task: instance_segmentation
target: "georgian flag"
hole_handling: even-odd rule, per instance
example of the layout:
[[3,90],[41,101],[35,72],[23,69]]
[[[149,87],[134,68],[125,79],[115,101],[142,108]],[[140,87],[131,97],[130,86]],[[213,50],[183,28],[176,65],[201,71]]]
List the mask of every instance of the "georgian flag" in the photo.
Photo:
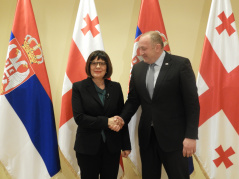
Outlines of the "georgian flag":
[[[60,118],[59,137],[58,142],[62,153],[65,160],[77,175],[80,175],[80,170],[78,166],[77,161],[75,154],[74,147],[77,126],[75,123],[73,116],[71,100],[72,92],[72,83],[88,78],[85,72],[85,67],[86,61],[91,52],[98,50],[104,50],[102,38],[100,28],[99,22],[96,10],[94,0],[81,0],[79,6],[76,20],[70,50],[67,67],[64,79],[62,94],[61,114]],[[123,164],[121,159],[118,177],[121,177],[123,174]]]
[[197,144],[197,150],[196,154],[198,159],[208,178],[216,178],[220,179],[229,178],[239,178],[239,174],[238,170],[239,166],[239,142],[238,138],[239,132],[239,112],[238,108],[239,104],[239,85],[238,81],[239,77],[239,44],[235,21],[231,6],[230,0],[212,0],[203,49],[197,83],[199,96],[200,106],[199,137]]

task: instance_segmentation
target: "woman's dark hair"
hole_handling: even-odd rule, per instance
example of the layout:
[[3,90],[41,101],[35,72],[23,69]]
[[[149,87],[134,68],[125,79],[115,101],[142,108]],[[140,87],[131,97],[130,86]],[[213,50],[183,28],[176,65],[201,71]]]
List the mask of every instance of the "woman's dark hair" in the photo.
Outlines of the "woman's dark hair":
[[106,75],[105,73],[104,79],[109,78],[111,77],[113,70],[112,66],[111,61],[107,53],[103,51],[99,50],[95,50],[97,51],[93,51],[89,56],[86,63],[85,70],[86,74],[90,77],[93,78],[90,71],[90,65],[92,61],[93,61],[96,57],[98,61],[100,59],[106,62],[106,67],[107,65],[106,71]]

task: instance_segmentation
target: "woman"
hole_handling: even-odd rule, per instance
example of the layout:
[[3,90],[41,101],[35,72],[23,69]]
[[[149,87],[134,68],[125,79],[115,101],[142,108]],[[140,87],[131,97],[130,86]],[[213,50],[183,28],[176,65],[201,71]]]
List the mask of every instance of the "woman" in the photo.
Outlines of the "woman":
[[85,71],[89,78],[73,84],[72,101],[73,113],[75,121],[78,126],[74,148],[76,152],[76,156],[81,172],[81,179],[98,179],[99,175],[101,179],[116,179],[118,172],[121,149],[122,149],[122,156],[126,158],[129,154],[131,149],[128,128],[126,124],[118,133],[110,129],[118,130],[122,125],[116,118],[112,117],[120,114],[124,104],[123,95],[120,84],[119,83],[108,80],[112,73],[112,65],[109,56],[103,51],[98,50],[91,53],[87,60]]

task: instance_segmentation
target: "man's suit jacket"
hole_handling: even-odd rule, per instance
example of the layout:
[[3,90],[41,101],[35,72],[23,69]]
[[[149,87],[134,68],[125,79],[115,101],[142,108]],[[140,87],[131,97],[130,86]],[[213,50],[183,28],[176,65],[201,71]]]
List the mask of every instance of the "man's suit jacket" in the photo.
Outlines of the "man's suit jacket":
[[139,146],[142,148],[146,148],[149,143],[152,122],[157,139],[161,148],[167,152],[177,150],[183,148],[183,142],[184,138],[197,139],[198,135],[199,107],[199,103],[195,78],[195,76],[189,60],[185,58],[168,54],[167,52],[164,60],[155,85],[154,93],[152,99],[150,97],[146,85],[146,75],[149,65],[142,61],[135,65],[132,70],[130,84],[128,99],[125,104],[121,117],[128,123],[140,104],[142,108],[142,112],[138,129]]
[[109,151],[113,153],[121,150],[131,150],[131,148],[128,129],[128,125],[125,125],[120,132],[114,132],[108,128],[108,118],[120,114],[124,105],[124,101],[122,92],[120,84],[118,83],[107,80],[105,80],[106,95],[104,105],[102,103],[95,88],[94,83],[90,77],[84,80],[73,84],[72,93],[72,103],[73,113],[75,121],[78,126],[76,135],[76,139],[74,149],[79,153],[92,155],[97,153],[99,150],[102,138],[101,132],[103,129],[106,136],[106,143]]

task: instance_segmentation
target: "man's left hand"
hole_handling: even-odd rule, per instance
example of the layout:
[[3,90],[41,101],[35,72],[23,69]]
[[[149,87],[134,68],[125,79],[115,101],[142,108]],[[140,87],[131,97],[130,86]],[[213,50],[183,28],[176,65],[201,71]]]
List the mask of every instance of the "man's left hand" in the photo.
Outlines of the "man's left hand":
[[183,156],[186,157],[191,157],[193,153],[194,154],[196,151],[196,139],[193,139],[185,138],[183,142]]

